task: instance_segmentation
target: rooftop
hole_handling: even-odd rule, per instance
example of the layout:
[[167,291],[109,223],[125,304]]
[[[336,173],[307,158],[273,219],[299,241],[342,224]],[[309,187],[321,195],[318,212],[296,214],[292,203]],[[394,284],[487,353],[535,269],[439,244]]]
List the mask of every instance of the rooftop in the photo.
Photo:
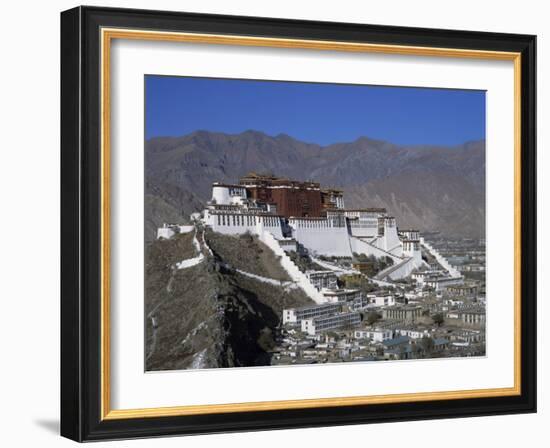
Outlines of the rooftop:
[[398,337],[384,341],[383,344],[387,347],[391,347],[402,344],[409,343],[410,339],[408,336],[400,336]]
[[244,186],[243,185],[227,183],[217,182],[213,182],[212,185],[213,187],[217,186],[219,187],[238,188],[244,188]]
[[288,218],[290,219],[288,220],[296,220],[317,221],[327,221],[327,218],[325,217],[298,217],[292,216]]
[[274,186],[286,186],[290,187],[303,186],[312,187],[317,189],[321,188],[319,182],[307,181],[301,181],[289,179],[284,177],[280,177],[268,174],[260,174],[252,172],[240,178],[239,183],[241,187],[250,185],[251,186],[263,186],[267,187]]

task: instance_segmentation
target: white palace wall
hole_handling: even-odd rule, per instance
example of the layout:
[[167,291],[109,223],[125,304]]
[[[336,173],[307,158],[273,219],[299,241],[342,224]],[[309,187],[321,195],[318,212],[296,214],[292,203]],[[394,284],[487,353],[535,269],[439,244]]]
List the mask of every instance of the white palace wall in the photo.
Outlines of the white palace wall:
[[223,234],[232,235],[238,235],[248,232],[259,235],[265,230],[273,234],[276,239],[283,239],[281,219],[275,216],[259,215],[233,214],[219,214],[209,213],[206,219],[206,224],[210,226],[215,231]]
[[400,257],[392,253],[387,252],[373,244],[370,244],[360,239],[355,237],[351,237],[351,243],[352,251],[361,254],[372,255],[378,258],[389,256],[391,258],[396,262],[401,261]]
[[345,217],[351,218],[349,223],[351,234],[356,237],[371,238],[378,236],[378,212],[368,212],[357,210],[345,211]]
[[384,250],[395,254],[396,255],[400,255],[402,250],[402,245],[398,235],[397,228],[395,225],[387,225],[386,223],[385,228],[384,236],[378,239],[377,242],[378,247]]
[[[387,229],[388,231],[383,237],[379,237],[372,245],[368,243],[350,235],[347,226],[334,226],[330,221],[322,219],[291,219],[290,224],[293,238],[314,254],[320,255],[342,257],[352,257],[353,252],[379,257],[390,256],[397,262],[402,252],[402,247],[394,227]],[[278,216],[225,213],[207,213],[205,217],[206,222],[214,231],[229,235],[237,235],[249,232],[260,236],[264,230],[269,232],[278,240],[284,239],[281,220]],[[387,247],[395,249],[391,253],[387,252]]]
[[421,252],[419,249],[418,250],[406,251],[402,252],[404,256],[413,258],[415,263],[420,266],[424,263],[422,259]]
[[[387,276],[393,279],[406,277],[415,269],[424,264],[420,256],[420,252],[407,254],[411,257],[404,260],[400,255],[403,253],[401,242],[398,237],[396,227],[392,226],[386,227],[384,236],[379,237],[371,243],[350,235],[347,225],[335,225],[333,221],[325,219],[299,218],[290,218],[289,223],[292,233],[292,237],[314,255],[320,255],[340,257],[352,257],[354,252],[374,256],[378,258],[388,256],[392,258],[394,262],[393,268],[388,268]],[[281,259],[281,264],[297,284],[317,303],[324,301],[322,297],[285,253],[278,240],[283,240],[283,223],[281,217],[270,215],[243,214],[235,213],[218,213],[206,212],[205,217],[206,224],[210,226],[213,231],[228,235],[238,235],[248,232],[256,235],[274,251]],[[393,249],[390,253],[386,248]]]
[[352,223],[350,226],[351,235],[356,237],[371,238],[376,237],[378,229],[376,225],[370,226],[362,225],[362,223]]
[[165,224],[164,226],[157,229],[157,239],[163,238],[165,239],[169,239],[177,233],[183,234],[184,233],[188,233],[194,230],[196,228],[192,225],[169,225]]
[[329,225],[327,221],[311,221],[311,226],[306,227],[306,221],[291,221],[292,235],[296,240],[314,254],[341,257],[352,257],[352,252],[347,227],[333,227]]

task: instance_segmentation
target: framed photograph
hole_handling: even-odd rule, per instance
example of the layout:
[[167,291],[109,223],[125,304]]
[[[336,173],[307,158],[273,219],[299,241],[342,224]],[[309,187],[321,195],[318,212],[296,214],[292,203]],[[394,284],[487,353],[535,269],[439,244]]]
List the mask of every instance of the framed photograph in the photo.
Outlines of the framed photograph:
[[80,7],[61,13],[62,328],[61,434],[78,441],[536,412],[536,349],[535,36],[88,7]]

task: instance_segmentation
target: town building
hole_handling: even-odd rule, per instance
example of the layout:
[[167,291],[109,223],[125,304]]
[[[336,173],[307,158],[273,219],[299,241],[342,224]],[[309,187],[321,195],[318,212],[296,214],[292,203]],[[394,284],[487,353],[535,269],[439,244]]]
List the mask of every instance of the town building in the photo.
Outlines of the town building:
[[325,331],[346,329],[355,327],[361,323],[361,315],[357,312],[350,312],[348,313],[341,313],[328,316],[311,319],[305,319],[301,321],[301,328],[303,332],[312,336]]
[[459,313],[460,318],[464,324],[476,326],[480,326],[485,324],[486,318],[486,314],[485,309],[477,308],[479,309],[464,310]]
[[431,333],[429,329],[416,326],[406,326],[404,327],[400,327],[395,329],[395,334],[397,335],[406,336],[414,340],[423,338],[424,337],[430,336]]
[[454,342],[464,342],[469,344],[483,342],[485,339],[485,333],[479,330],[467,329],[461,329],[454,332],[450,335],[449,339]]
[[337,289],[338,285],[337,280],[337,275],[332,271],[326,270],[324,271],[306,271],[305,275],[316,289],[320,291],[323,289],[328,289],[332,290]]
[[361,291],[357,289],[336,289],[332,290],[323,290],[322,293],[325,298],[327,302],[336,303],[338,302],[351,303],[361,299],[362,295]]
[[474,326],[481,326],[485,324],[486,318],[486,311],[484,306],[480,305],[467,305],[450,310],[446,313],[446,317],[450,319],[456,319],[467,325]]
[[477,296],[479,289],[478,285],[475,283],[468,283],[460,285],[453,285],[446,287],[446,291],[449,295],[463,297],[467,297],[471,298]]
[[411,273],[411,278],[416,281],[419,286],[424,286],[427,280],[431,278],[436,278],[445,274],[445,271],[437,269],[427,269],[415,271]]
[[363,310],[370,307],[369,300],[366,295],[362,294],[357,295],[349,305],[354,311]]
[[467,264],[459,267],[460,271],[463,272],[485,272],[485,268],[486,269],[484,264]]
[[410,344],[410,338],[406,336],[402,336],[400,335],[393,338],[383,341],[382,344],[385,349],[393,349],[406,346]]
[[388,319],[408,321],[414,322],[421,316],[423,311],[421,306],[407,305],[401,306],[392,306],[386,307],[382,309],[382,315],[384,319]]
[[309,305],[295,308],[285,309],[283,311],[283,324],[288,324],[299,323],[305,319],[310,319],[327,316],[337,313],[342,311],[342,303],[325,303],[327,304],[313,305]]
[[463,277],[439,276],[437,277],[432,277],[425,280],[425,286],[431,287],[436,291],[443,291],[452,286],[459,285],[463,283]]
[[356,339],[368,339],[374,342],[382,342],[393,338],[393,331],[386,329],[356,329],[353,334]]
[[396,300],[395,295],[389,292],[379,292],[377,293],[370,293],[366,295],[367,299],[369,305],[376,306],[392,306],[396,304]]

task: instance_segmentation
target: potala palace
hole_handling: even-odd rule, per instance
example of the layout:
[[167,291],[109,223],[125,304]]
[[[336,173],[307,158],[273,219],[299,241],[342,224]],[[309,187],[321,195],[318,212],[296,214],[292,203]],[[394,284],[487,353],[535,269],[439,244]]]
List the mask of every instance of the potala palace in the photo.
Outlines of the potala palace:
[[[191,217],[219,233],[233,235],[249,232],[258,236],[263,240],[267,237],[275,240],[284,251],[296,250],[300,246],[313,256],[352,257],[354,253],[391,258],[394,264],[378,274],[378,280],[395,280],[409,276],[416,270],[428,268],[421,255],[421,245],[429,249],[417,230],[402,230],[398,228],[395,218],[382,208],[349,209],[345,207],[343,191],[336,189],[323,189],[319,183],[290,180],[285,178],[252,173],[241,178],[238,184],[213,183],[211,199],[203,212]],[[454,284],[460,275],[441,257],[434,253],[441,265],[448,269],[448,279]],[[158,230],[158,237],[169,237],[178,230],[169,225]]]

